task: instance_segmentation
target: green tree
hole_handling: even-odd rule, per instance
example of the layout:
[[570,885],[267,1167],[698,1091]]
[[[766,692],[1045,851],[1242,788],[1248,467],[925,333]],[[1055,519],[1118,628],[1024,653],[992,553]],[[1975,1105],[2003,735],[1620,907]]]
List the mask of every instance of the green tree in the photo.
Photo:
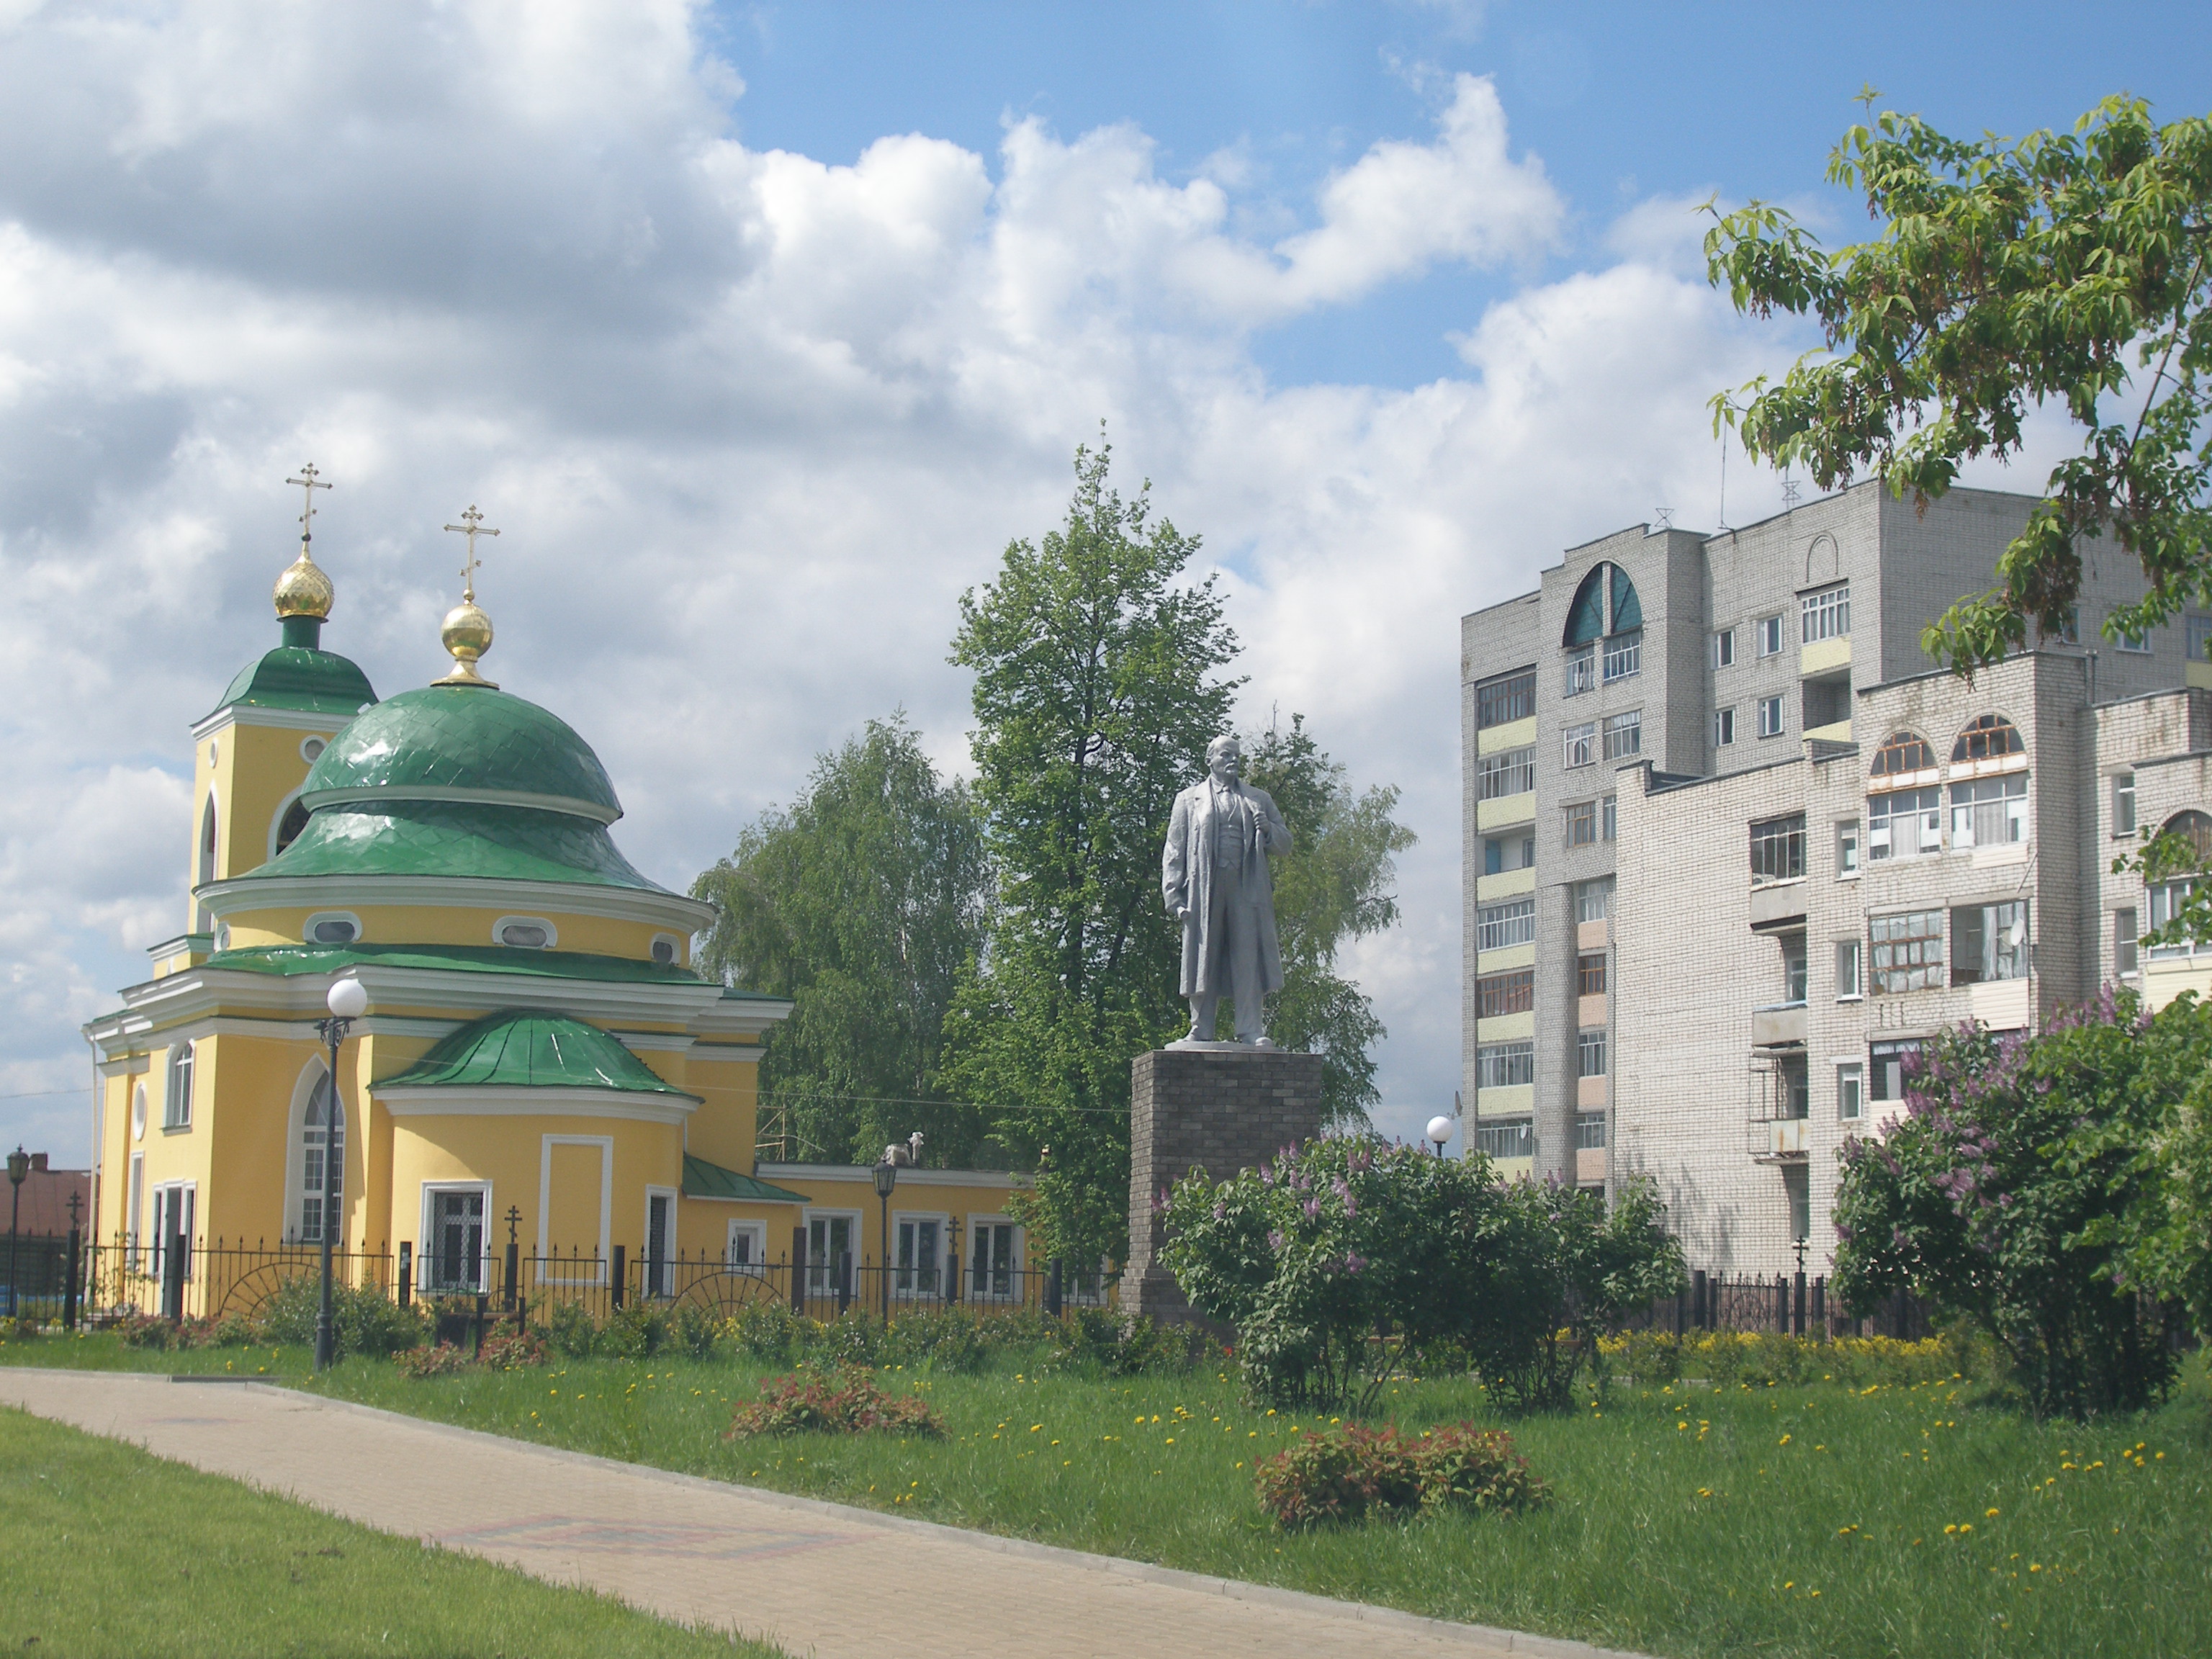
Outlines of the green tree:
[[885,1145],[920,1127],[933,1153],[963,1163],[978,1156],[986,1127],[976,1114],[945,1097],[937,1078],[945,1017],[962,971],[982,947],[989,872],[972,793],[961,781],[941,782],[901,714],[819,758],[805,791],[787,810],[770,811],[743,831],[734,852],[697,878],[692,892],[721,907],[699,957],[703,971],[744,988],[793,999],[793,1013],[770,1035],[761,1069],[765,1118],[794,1137],[804,1156],[871,1161]]
[[1747,403],[1717,397],[1715,422],[1733,423],[1753,456],[1804,466],[1824,489],[1870,470],[1898,496],[1941,497],[1968,459],[2018,453],[2027,415],[2039,407],[2062,406],[2081,434],[2081,447],[2050,473],[2045,500],[1999,560],[1997,587],[1958,602],[1923,635],[1929,653],[1964,672],[2026,644],[2029,624],[2054,635],[2070,621],[2081,586],[2083,545],[2109,534],[2142,568],[2149,592],[2103,623],[2114,641],[2168,618],[2195,598],[2212,601],[2212,521],[2205,495],[2212,459],[2212,120],[2197,117],[2158,127],[2142,100],[2112,97],[2083,117],[2070,135],[1960,141],[1895,112],[1850,129],[1831,156],[1829,180],[1862,193],[1880,234],[1830,254],[1784,210],[1758,201],[1721,218],[1705,243],[1711,276],[1747,314],[1802,314],[1818,319],[1826,349],[1806,355],[1779,383],[1754,380]]
[[1387,930],[1398,921],[1395,856],[1415,844],[1415,835],[1392,818],[1400,794],[1395,787],[1374,786],[1355,795],[1345,782],[1345,773],[1305,730],[1303,715],[1293,714],[1288,731],[1274,728],[1245,743],[1244,777],[1273,795],[1293,835],[1292,850],[1273,862],[1275,903],[1285,981],[1271,1009],[1269,1032],[1283,1047],[1324,1057],[1323,1127],[1366,1128],[1368,1109],[1378,1102],[1372,1050],[1386,1034],[1366,995],[1335,972],[1337,954],[1346,942]]
[[975,673],[973,750],[998,890],[988,947],[960,991],[947,1030],[946,1085],[990,1110],[1001,1144],[1036,1161],[1036,1186],[1024,1218],[1045,1250],[1081,1261],[1126,1251],[1130,1067],[1133,1056],[1178,1034],[1188,1015],[1177,995],[1179,936],[1162,907],[1159,853],[1175,794],[1195,773],[1207,740],[1223,729],[1237,683],[1212,677],[1237,650],[1213,580],[1182,581],[1199,541],[1150,516],[1149,486],[1127,502],[1109,483],[1110,447],[1076,451],[1076,486],[1064,524],[1036,543],[1011,543],[995,582],[964,594],[951,659]]

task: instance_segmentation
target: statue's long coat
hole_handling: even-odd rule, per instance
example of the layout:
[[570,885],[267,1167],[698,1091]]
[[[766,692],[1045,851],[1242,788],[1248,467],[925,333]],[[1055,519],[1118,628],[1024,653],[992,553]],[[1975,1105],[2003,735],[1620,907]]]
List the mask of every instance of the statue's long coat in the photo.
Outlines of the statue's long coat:
[[[1184,908],[1180,994],[1185,997],[1227,994],[1231,987],[1211,983],[1206,977],[1212,941],[1206,936],[1214,878],[1214,822],[1207,779],[1176,796],[1164,852],[1162,890],[1170,915]],[[1266,993],[1280,991],[1284,976],[1272,896],[1272,879],[1267,854],[1288,852],[1291,836],[1278,808],[1267,791],[1239,782],[1236,787],[1257,810],[1241,860],[1243,890],[1257,929],[1260,968]]]

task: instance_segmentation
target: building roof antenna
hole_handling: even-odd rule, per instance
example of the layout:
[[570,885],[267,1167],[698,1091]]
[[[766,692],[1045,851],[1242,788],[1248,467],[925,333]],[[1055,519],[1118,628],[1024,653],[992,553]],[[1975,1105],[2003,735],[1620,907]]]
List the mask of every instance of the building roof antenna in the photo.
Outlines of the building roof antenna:
[[1786,469],[1784,475],[1782,489],[1784,512],[1793,510],[1800,503],[1802,497],[1802,488]]
[[1720,489],[1717,528],[1720,532],[1727,532],[1729,528],[1725,514],[1725,499],[1727,441],[1727,429],[1724,426],[1721,432],[1720,477]]
[[1672,529],[1671,520],[1674,510],[1671,507],[1659,506],[1654,509],[1658,528],[1662,532]]

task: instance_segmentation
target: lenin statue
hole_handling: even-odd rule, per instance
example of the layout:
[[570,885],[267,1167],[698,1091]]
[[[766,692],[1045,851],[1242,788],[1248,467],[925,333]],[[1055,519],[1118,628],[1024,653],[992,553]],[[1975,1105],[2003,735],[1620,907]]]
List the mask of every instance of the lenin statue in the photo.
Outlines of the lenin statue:
[[1183,925],[1180,991],[1190,1002],[1194,1020],[1187,1042],[1213,1042],[1218,1002],[1224,993],[1234,1000],[1237,1043],[1270,1048],[1264,1024],[1265,996],[1282,988],[1284,977],[1273,904],[1269,860],[1291,849],[1291,833],[1269,793],[1239,781],[1241,755],[1237,738],[1224,735],[1207,745],[1208,778],[1182,792],[1176,799],[1164,854],[1163,885],[1166,909]]

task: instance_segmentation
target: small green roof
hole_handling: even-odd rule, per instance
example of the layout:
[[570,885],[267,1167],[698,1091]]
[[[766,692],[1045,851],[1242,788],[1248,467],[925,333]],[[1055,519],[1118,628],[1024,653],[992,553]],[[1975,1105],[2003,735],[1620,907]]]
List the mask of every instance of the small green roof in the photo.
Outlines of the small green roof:
[[605,823],[620,817],[622,809],[608,776],[593,751],[568,724],[538,705],[488,686],[432,685],[399,693],[362,714],[330,744],[302,785],[301,798],[311,811],[331,801],[374,799],[380,804],[405,799],[471,801],[538,807]]
[[239,705],[282,708],[330,714],[341,722],[351,720],[361,709],[377,702],[374,691],[362,671],[349,659],[316,648],[287,645],[275,647],[240,672],[222,696],[218,708]]
[[707,982],[687,969],[635,959],[578,952],[486,946],[357,943],[343,945],[284,945],[244,947],[212,954],[202,964],[203,970],[226,969],[280,976],[334,974],[349,967],[368,964],[427,970],[450,970],[604,981],[698,986]]
[[629,865],[601,823],[562,812],[521,806],[405,799],[325,805],[313,811],[305,829],[279,855],[236,879],[245,881],[300,876],[410,875],[552,882],[667,891]]
[[732,1171],[687,1153],[684,1157],[681,1188],[683,1196],[702,1199],[802,1204],[811,1202],[807,1197],[749,1176]]
[[693,1100],[696,1098],[665,1082],[610,1034],[570,1017],[526,1011],[507,1011],[486,1016],[447,1036],[406,1070],[375,1083],[374,1089],[437,1086],[569,1087],[661,1095]]

